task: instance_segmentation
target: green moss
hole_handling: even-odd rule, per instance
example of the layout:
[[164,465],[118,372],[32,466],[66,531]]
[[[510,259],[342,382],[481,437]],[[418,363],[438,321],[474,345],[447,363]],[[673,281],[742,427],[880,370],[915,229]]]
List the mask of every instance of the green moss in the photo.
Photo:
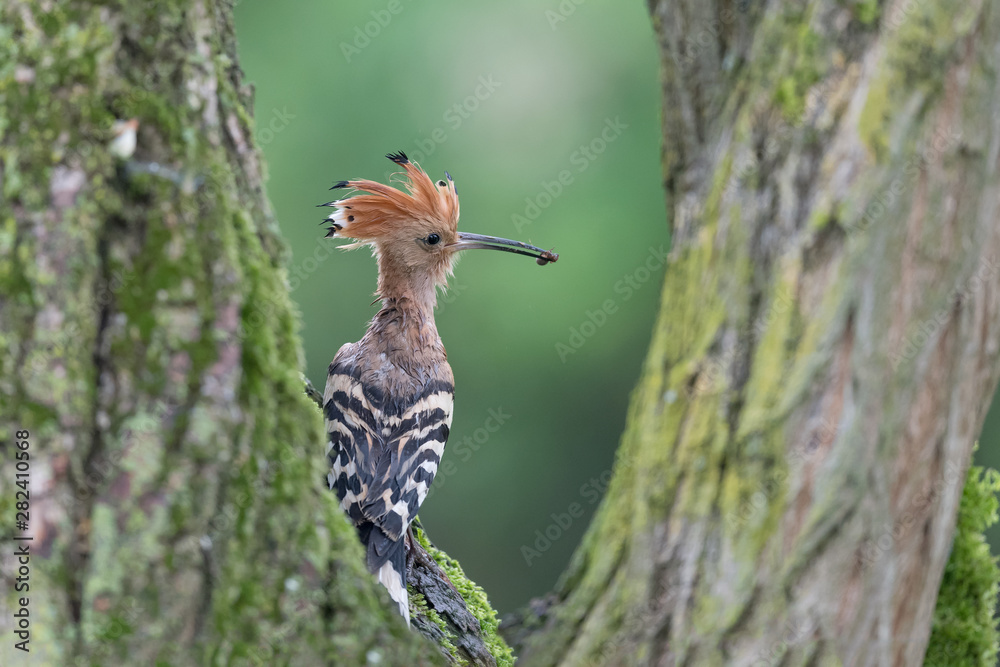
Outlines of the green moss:
[[931,92],[939,89],[945,79],[939,75],[964,51],[956,46],[975,28],[981,10],[977,6],[965,4],[955,4],[946,0],[925,0],[921,2],[907,3],[887,16],[892,39],[887,41],[887,58],[899,77],[898,95],[910,95],[916,90]]
[[[746,437],[754,432],[766,430],[779,416],[775,410],[785,395],[790,367],[793,360],[791,356],[799,347],[801,332],[797,305],[793,302],[797,284],[800,278],[801,266],[797,258],[786,258],[777,272],[777,279],[773,290],[765,297],[759,315],[751,325],[758,328],[760,341],[755,350],[754,371],[745,390],[746,399],[737,437]],[[770,456],[782,450],[780,448],[766,453]]]
[[996,665],[999,637],[996,622],[997,597],[1000,590],[1000,570],[985,538],[984,531],[998,520],[998,493],[1000,489],[1000,471],[971,466],[962,494],[953,546],[943,577],[934,614],[934,620],[924,664],[933,666],[966,667],[992,667]]
[[[465,602],[470,612],[479,621],[484,643],[495,659],[498,667],[514,667],[514,658],[512,650],[498,633],[499,621],[495,612],[489,602],[485,591],[466,576],[459,563],[444,552],[434,547],[416,521],[413,532],[417,540],[442,569],[448,577]],[[428,617],[438,625],[449,639],[453,636],[448,633],[446,624],[429,609]],[[411,596],[422,600],[422,596],[411,591]],[[452,656],[456,655],[452,646]]]
[[785,29],[791,33],[791,38],[787,42],[786,51],[780,55],[783,65],[778,71],[786,72],[775,84],[774,101],[788,121],[794,123],[800,122],[806,107],[806,95],[809,90],[821,77],[828,64],[826,51],[821,36],[811,27],[812,15],[808,10],[788,9],[783,16]]
[[854,3],[852,7],[855,19],[862,24],[868,26],[874,24],[880,15],[880,9],[878,0],[861,0]]
[[887,153],[888,141],[886,124],[890,113],[890,90],[893,84],[891,73],[886,69],[882,69],[870,84],[866,101],[858,121],[858,133],[862,140],[870,149],[874,158],[879,159]]
[[[977,6],[959,5],[942,1],[927,0],[902,4],[884,17],[884,61],[879,68],[879,74],[871,83],[859,123],[859,134],[880,162],[887,154],[889,138],[900,133],[888,125],[890,118],[900,118],[898,110],[918,98],[937,94],[945,79],[940,76],[963,51],[958,45],[974,28],[980,10]],[[921,138],[902,132],[904,142],[912,142]],[[905,146],[892,146],[893,154],[902,153]]]
[[420,593],[414,592],[410,589],[410,606],[415,609],[417,613],[426,617],[440,629],[444,637],[440,644],[442,649],[452,656],[457,655],[457,648],[449,639],[453,636],[449,633],[447,624],[435,610],[429,606],[424,596]]
[[831,224],[835,222],[836,218],[833,208],[830,195],[826,193],[820,193],[819,198],[809,215],[807,227],[811,232],[816,233],[822,231]]

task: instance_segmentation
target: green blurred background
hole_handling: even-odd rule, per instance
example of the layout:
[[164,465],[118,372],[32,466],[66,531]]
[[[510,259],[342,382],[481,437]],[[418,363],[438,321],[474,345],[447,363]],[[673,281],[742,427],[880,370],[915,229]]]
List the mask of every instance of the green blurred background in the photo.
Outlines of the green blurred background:
[[[540,268],[528,258],[499,253],[467,252],[438,311],[438,325],[457,379],[456,411],[445,462],[420,515],[431,537],[484,586],[498,609],[506,612],[551,589],[578,542],[604,488],[625,419],[628,397],[646,350],[662,280],[661,248],[669,247],[660,171],[658,55],[644,2],[530,1],[499,3],[384,1],[352,5],[314,0],[291,3],[242,0],[236,13],[242,67],[256,88],[256,135],[267,159],[269,195],[293,252],[290,278],[302,316],[308,376],[322,389],[327,365],[341,344],[359,339],[374,311],[375,264],[368,251],[340,252],[318,224],[327,211],[313,206],[336,197],[326,189],[340,178],[386,179],[394,170],[383,154],[402,149],[437,180],[447,168],[455,179],[462,202],[461,230],[525,240],[561,253],[560,263]],[[978,458],[996,467],[1000,413],[994,405]]]

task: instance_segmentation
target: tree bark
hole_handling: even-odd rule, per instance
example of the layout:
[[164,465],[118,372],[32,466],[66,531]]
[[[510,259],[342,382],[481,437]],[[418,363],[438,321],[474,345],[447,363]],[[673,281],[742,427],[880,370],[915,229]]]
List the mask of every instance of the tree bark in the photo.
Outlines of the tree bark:
[[[495,635],[495,617],[484,596],[448,558],[425,543],[432,556],[417,563],[419,611],[414,625],[434,642],[408,631],[391,602],[365,569],[357,537],[325,485],[322,416],[303,391],[301,348],[284,272],[286,250],[263,191],[262,166],[252,137],[251,98],[237,65],[231,3],[221,0],[126,2],[7,0],[0,5],[0,365],[0,435],[3,457],[0,501],[3,595],[1,663],[29,664],[509,664],[509,651]],[[31,626],[26,654],[12,645],[20,596],[27,596]],[[113,121],[139,119],[135,150],[114,141]],[[19,565],[12,544],[30,548],[28,589],[15,589]],[[16,500],[15,473],[25,469],[31,499]],[[14,525],[15,502],[28,502],[25,531]]]
[[664,172],[674,244],[652,343],[631,407],[612,482],[601,508],[554,594],[524,613],[512,633],[522,665],[920,665],[924,655],[971,452],[998,379],[1000,334],[1000,91],[997,72],[1000,14],[996,3],[972,2],[959,7],[939,0],[767,2],[653,0],[651,9],[662,56]]

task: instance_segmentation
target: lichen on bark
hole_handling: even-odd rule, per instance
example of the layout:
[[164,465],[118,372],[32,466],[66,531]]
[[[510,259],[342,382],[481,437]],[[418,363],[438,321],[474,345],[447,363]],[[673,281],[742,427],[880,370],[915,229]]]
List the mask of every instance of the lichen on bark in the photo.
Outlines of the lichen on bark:
[[1000,15],[987,2],[967,4],[957,16],[942,1],[891,4],[812,2],[742,3],[662,0],[650,4],[662,53],[664,173],[673,244],[660,310],[606,497],[554,595],[523,614],[531,630],[510,635],[524,665],[623,664],[918,664],[925,652],[937,594],[950,547],[967,464],[999,373],[1000,290],[996,290],[1000,199],[996,181],[1000,125],[1000,88],[990,57],[1000,39]]

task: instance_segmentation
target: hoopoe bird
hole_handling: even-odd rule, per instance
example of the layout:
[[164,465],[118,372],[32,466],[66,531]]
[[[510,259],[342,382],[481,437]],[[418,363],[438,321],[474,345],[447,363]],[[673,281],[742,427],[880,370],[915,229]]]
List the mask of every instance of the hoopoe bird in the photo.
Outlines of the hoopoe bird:
[[452,177],[435,182],[401,152],[385,156],[405,170],[405,191],[369,180],[339,181],[331,189],[347,188],[364,192],[320,205],[336,208],[323,222],[330,224],[326,237],[342,237],[355,240],[343,249],[372,246],[378,267],[377,299],[382,303],[361,341],[343,345],[330,364],[323,398],[330,468],[326,481],[355,526],[366,551],[366,566],[386,588],[409,626],[409,609],[406,582],[406,540],[413,540],[409,528],[433,481],[448,439],[453,413],[454,377],[433,317],[438,287],[445,287],[460,250],[491,249],[531,256],[541,265],[558,260],[554,253],[517,241],[457,231],[459,201]]

